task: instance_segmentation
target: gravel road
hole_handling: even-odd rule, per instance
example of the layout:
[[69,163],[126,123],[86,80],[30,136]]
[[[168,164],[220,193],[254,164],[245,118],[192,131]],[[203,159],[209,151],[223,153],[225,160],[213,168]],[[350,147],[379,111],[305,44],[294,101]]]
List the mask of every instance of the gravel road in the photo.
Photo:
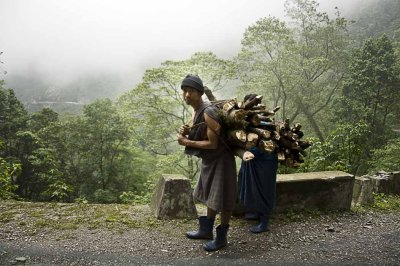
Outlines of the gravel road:
[[172,221],[156,226],[150,226],[121,230],[102,228],[91,229],[82,225],[78,228],[58,230],[41,227],[32,234],[26,222],[16,219],[0,223],[0,265],[171,265],[327,265],[400,265],[400,215],[399,211],[391,212],[366,211],[362,213],[350,212],[323,214],[307,216],[303,215],[300,220],[292,219],[285,220],[286,215],[272,219],[270,232],[257,235],[251,233],[247,230],[254,222],[237,218],[233,219],[229,233],[229,244],[225,249],[212,253],[203,252],[201,245],[204,241],[187,239],[184,235],[185,231],[196,227],[196,221]]

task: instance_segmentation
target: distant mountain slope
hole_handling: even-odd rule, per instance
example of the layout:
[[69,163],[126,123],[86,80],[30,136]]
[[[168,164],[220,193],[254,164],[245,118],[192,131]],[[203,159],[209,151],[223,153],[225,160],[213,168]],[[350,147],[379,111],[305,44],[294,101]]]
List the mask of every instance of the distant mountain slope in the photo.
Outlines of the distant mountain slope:
[[67,83],[58,83],[49,81],[40,76],[35,73],[28,73],[20,75],[12,75],[8,74],[4,77],[6,82],[5,87],[10,88],[14,90],[18,98],[24,105],[28,111],[37,111],[44,107],[49,107],[58,112],[80,112],[84,104],[88,104],[99,98],[114,98],[118,96],[129,88],[124,88],[123,82],[120,77],[110,74],[99,73],[78,77],[74,80]]
[[389,38],[400,41],[400,0],[376,0],[360,8],[361,9],[353,14],[352,18],[355,22],[350,26],[350,31],[356,39],[361,40],[371,37],[377,37],[385,33]]

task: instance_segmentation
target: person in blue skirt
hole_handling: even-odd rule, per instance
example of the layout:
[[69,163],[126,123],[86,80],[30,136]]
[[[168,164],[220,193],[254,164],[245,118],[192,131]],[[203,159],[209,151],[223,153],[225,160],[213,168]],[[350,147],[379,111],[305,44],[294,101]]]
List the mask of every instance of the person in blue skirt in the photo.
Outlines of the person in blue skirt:
[[[245,218],[250,219],[259,219],[260,223],[250,228],[251,233],[261,233],[269,230],[269,219],[275,204],[277,170],[278,168],[278,161],[275,153],[267,153],[256,146],[247,150],[252,153],[254,157],[250,160],[243,160],[239,172],[239,197],[241,202],[245,207],[248,212]],[[244,97],[248,97],[251,97],[251,95]]]
[[254,154],[254,159],[247,161],[242,161],[241,167],[239,171],[240,195],[240,200],[247,210],[251,210],[259,219],[260,223],[250,228],[251,233],[261,233],[269,230],[269,219],[272,211],[275,205],[275,195],[276,181],[278,162],[275,154],[271,153],[271,154],[263,152],[259,148],[255,147],[250,149],[250,152]]

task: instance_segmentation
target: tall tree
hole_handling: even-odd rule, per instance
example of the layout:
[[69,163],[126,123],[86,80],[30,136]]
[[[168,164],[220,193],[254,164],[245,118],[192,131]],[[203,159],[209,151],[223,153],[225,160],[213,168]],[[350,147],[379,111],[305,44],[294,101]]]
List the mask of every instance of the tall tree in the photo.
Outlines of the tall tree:
[[63,201],[71,199],[73,189],[71,185],[70,179],[66,170],[66,156],[65,142],[63,136],[63,129],[62,124],[59,120],[58,113],[49,108],[44,108],[39,112],[31,114],[28,125],[30,132],[36,136],[37,147],[32,152],[28,158],[28,162],[26,163],[26,167],[30,166],[32,170],[30,175],[34,181],[34,189],[38,199],[43,200],[52,200]]
[[61,132],[65,142],[65,152],[66,170],[69,175],[68,183],[72,184],[75,189],[74,196],[85,197],[91,200],[105,202],[116,201],[120,193],[124,191],[132,191],[138,194],[143,187],[149,174],[146,171],[152,163],[151,159],[147,160],[147,154],[141,154],[137,147],[133,147],[131,141],[132,137],[127,122],[120,113],[115,103],[109,99],[100,99],[91,104],[84,107],[83,115],[78,117],[72,117],[66,120]]
[[320,114],[329,107],[337,92],[344,75],[343,66],[347,56],[345,49],[347,44],[346,29],[347,22],[337,11],[335,19],[330,19],[326,13],[317,11],[318,3],[310,0],[294,0],[286,2],[286,14],[291,20],[293,27],[289,27],[287,23],[271,17],[261,19],[247,29],[243,37],[241,50],[237,58],[240,78],[243,83],[241,91],[253,91],[269,97],[271,105],[280,105],[282,118],[288,118],[293,121],[299,116],[304,117],[316,135],[321,140],[325,139],[318,121]]
[[85,154],[85,163],[91,170],[91,174],[97,184],[97,188],[104,190],[111,188],[118,180],[118,165],[122,155],[126,149],[125,147],[129,139],[127,126],[121,118],[118,113],[114,103],[109,99],[102,99],[84,107],[84,123],[81,129],[83,134],[81,152]]
[[369,159],[371,155],[371,150],[381,147],[391,136],[395,127],[399,125],[399,108],[398,103],[400,100],[400,59],[396,53],[392,41],[385,34],[376,39],[367,39],[362,48],[356,49],[352,56],[349,68],[349,75],[345,82],[343,89],[343,95],[341,103],[342,108],[338,116],[348,123],[356,123],[363,120],[368,125],[371,132],[371,137],[366,144],[365,142],[363,156],[359,156],[359,161]]
[[370,125],[372,131],[376,138],[383,136],[387,133],[398,120],[397,114],[399,109],[397,104],[400,100],[400,95],[399,91],[400,83],[400,59],[395,52],[392,41],[385,35],[383,35],[379,38],[366,40],[362,48],[355,50],[349,68],[349,76],[346,80],[343,90],[343,103],[345,107],[341,116],[350,121],[357,121],[363,119]]
[[4,88],[4,81],[0,80],[0,138],[3,142],[5,146],[4,151],[1,155],[5,157],[16,157],[15,143],[17,138],[16,134],[20,131],[26,130],[28,117],[28,114],[23,105],[17,98],[13,90]]
[[230,82],[236,78],[236,73],[235,64],[231,61],[219,59],[212,53],[196,53],[190,59],[181,61],[167,61],[161,64],[159,68],[150,69],[145,72],[142,82],[132,90],[120,97],[119,103],[126,117],[130,119],[133,133],[141,146],[154,154],[162,156],[170,155],[174,157],[175,167],[190,177],[194,177],[198,171],[196,162],[190,157],[188,164],[182,164],[182,152],[174,154],[179,148],[176,144],[176,138],[177,130],[181,124],[190,123],[191,115],[191,111],[184,102],[181,96],[182,94],[180,84],[183,78],[188,74],[197,74],[202,78],[204,85],[209,87],[212,91],[217,92],[226,86]]
[[[14,180],[18,174],[21,166],[19,164],[11,163],[10,163],[5,160],[0,156],[0,199],[7,199],[15,197],[14,192],[17,188],[17,187]],[[0,139],[0,150],[2,150],[4,146],[3,147],[3,143]]]

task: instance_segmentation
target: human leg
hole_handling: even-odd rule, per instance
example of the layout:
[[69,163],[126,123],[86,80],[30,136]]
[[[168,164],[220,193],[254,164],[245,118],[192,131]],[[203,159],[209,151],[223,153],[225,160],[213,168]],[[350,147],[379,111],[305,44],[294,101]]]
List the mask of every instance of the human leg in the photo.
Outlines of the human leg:
[[217,216],[217,211],[214,210],[208,207],[207,208],[207,218],[210,219],[215,220],[216,214]]
[[221,225],[222,227],[229,226],[230,218],[231,220],[232,212],[230,211],[222,211],[220,215],[221,217]]
[[232,212],[230,211],[222,211],[220,215],[221,217],[221,223],[216,229],[216,239],[212,241],[205,243],[203,246],[204,249],[209,252],[218,250],[226,246],[227,244],[227,234],[229,227],[229,223],[231,218]]
[[200,216],[199,219],[199,229],[196,231],[190,231],[186,233],[186,237],[193,239],[213,239],[213,229],[215,218],[218,212],[208,207],[207,210],[207,216]]
[[213,230],[214,220],[211,220],[206,217],[208,216],[201,216],[198,218],[199,222],[199,229],[196,231],[188,231],[186,234],[187,237],[191,239],[213,239]]
[[259,215],[259,219],[260,223],[250,228],[250,231],[253,233],[260,233],[264,232],[269,231],[269,226],[268,228],[269,220],[269,215],[264,213]]
[[208,208],[207,209],[207,216],[200,216],[199,219],[199,227],[198,231],[190,231],[186,233],[186,236],[191,239],[213,239],[213,229],[215,218],[217,212],[212,209]]

